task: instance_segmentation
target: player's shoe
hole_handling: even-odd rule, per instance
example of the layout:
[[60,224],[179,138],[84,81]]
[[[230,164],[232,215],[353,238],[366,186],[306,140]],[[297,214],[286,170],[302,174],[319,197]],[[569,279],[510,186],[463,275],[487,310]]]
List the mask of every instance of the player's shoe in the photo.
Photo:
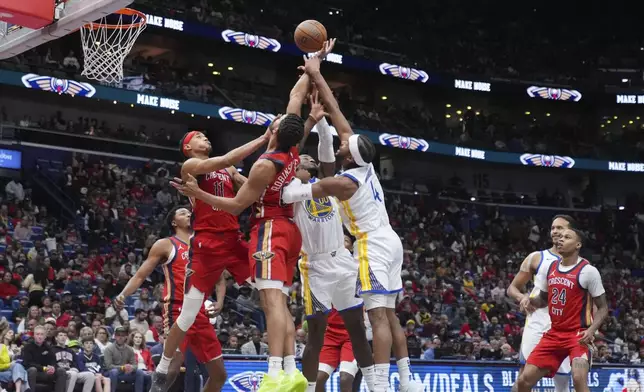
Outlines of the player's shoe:
[[277,377],[274,378],[269,376],[268,374],[265,374],[261,381],[260,386],[257,392],[267,392],[280,391],[284,391],[288,390],[286,387],[286,377],[283,371],[280,371]]
[[425,390],[425,386],[417,381],[413,380],[412,379],[406,388],[401,387],[399,392],[424,392]]
[[149,392],[164,392],[165,390],[165,386],[167,379],[167,374],[162,373],[158,372],[155,372],[152,377],[152,384]]
[[285,384],[288,389],[285,391],[292,392],[305,392],[308,384],[307,380],[299,370],[297,370],[290,375],[285,376]]

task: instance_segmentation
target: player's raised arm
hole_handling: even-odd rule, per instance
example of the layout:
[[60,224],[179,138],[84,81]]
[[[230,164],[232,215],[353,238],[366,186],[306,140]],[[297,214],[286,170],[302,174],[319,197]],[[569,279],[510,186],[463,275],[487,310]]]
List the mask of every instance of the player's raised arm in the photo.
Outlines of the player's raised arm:
[[[227,168],[241,161],[253,153],[269,141],[271,126],[269,129],[261,136],[241,146],[236,148],[221,156],[213,157],[205,159],[200,159],[196,157],[192,157],[183,163],[181,171],[183,177],[189,174],[196,176]],[[192,142],[194,138],[196,144],[200,142],[199,138],[206,138],[201,132],[194,131],[187,134],[182,141],[182,151],[184,155],[189,156],[190,152],[194,147]]]
[[243,185],[247,180],[247,177],[246,177],[239,172],[234,166],[232,166],[227,169],[232,179],[235,191],[238,191]]
[[249,174],[248,179],[240,189],[234,198],[230,198],[215,196],[200,189],[196,180],[193,176],[189,175],[186,180],[175,178],[171,181],[171,185],[181,192],[185,196],[197,198],[210,205],[232,214],[237,215],[257,201],[266,188],[274,179],[277,173],[276,168],[274,163],[265,159],[261,159],[254,164]]
[[[320,103],[319,98],[319,94],[316,88],[312,88],[309,96],[310,110],[309,116],[305,122],[304,127],[304,135],[298,146],[300,152],[304,149],[305,143],[311,131],[324,117],[329,115],[325,111],[324,106]],[[326,120],[323,121],[326,123]],[[319,125],[318,130],[319,132]]]
[[348,200],[358,190],[358,186],[351,178],[341,176],[335,177],[327,177],[313,184],[309,183],[303,184],[299,179],[295,178],[288,186],[283,189],[282,196],[282,202],[288,204],[295,203],[295,202],[333,196],[341,200]]
[[310,58],[305,58],[304,71],[310,76],[311,80],[316,86],[320,93],[320,99],[329,113],[332,122],[338,133],[340,140],[347,140],[353,133],[351,127],[345,116],[341,111],[332,91],[320,71],[320,65],[321,59],[325,57],[332,50],[335,43],[335,39],[331,39],[325,43],[321,52]]
[[301,108],[305,101],[309,91],[310,85],[310,76],[306,74],[301,75],[298,80],[293,87],[289,95],[289,101],[287,106],[286,114],[295,114],[301,117]]
[[135,274],[128,282],[120,294],[116,297],[116,301],[123,305],[126,298],[134,293],[154,270],[161,261],[166,259],[170,253],[173,246],[170,240],[166,238],[156,241],[150,250],[147,258],[137,270]]

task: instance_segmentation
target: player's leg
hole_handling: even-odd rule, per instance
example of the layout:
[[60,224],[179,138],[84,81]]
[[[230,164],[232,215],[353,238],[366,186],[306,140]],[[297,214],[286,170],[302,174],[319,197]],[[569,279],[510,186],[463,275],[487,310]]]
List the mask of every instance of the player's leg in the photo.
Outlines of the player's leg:
[[590,366],[590,362],[592,359],[592,354],[588,346],[578,344],[578,336],[573,336],[570,340],[569,338],[571,348],[569,357],[570,357],[572,365],[572,374],[573,384],[575,392],[588,392],[590,391],[587,383]]
[[315,384],[317,377],[319,359],[319,355],[324,341],[324,335],[327,323],[327,314],[320,312],[307,317],[308,333],[308,337],[302,358],[302,372],[309,382],[309,386],[308,390],[312,391],[315,390]]
[[[353,387],[354,375],[343,371],[341,371],[340,374],[340,391],[343,392],[352,392]],[[357,370],[357,365],[356,368]]]
[[[282,289],[283,296],[284,312],[287,315],[286,320],[286,331],[284,343],[284,363],[283,361],[284,372],[286,376],[292,376],[298,372],[295,360],[295,334],[296,334],[294,321],[290,315],[289,306],[289,294],[290,288],[284,287]],[[306,385],[306,381],[302,381],[304,387]]]
[[566,357],[559,368],[553,379],[555,387],[555,392],[570,392],[571,365],[569,357]]
[[166,387],[165,392],[169,391],[180,373],[180,369],[184,361],[184,357],[181,351],[176,351],[171,361],[168,371],[166,381]]
[[221,391],[226,381],[227,376],[222,354],[222,349],[214,328],[210,323],[203,307],[198,314],[192,329],[189,331],[186,342],[182,348],[184,350],[189,348],[192,353],[199,363],[204,363],[208,374],[208,379],[205,383],[202,392],[212,392]]
[[394,356],[396,357],[398,370],[400,377],[400,389],[402,392],[413,391],[420,389],[418,385],[413,381],[412,377],[406,337],[395,312],[395,303],[397,294],[389,294],[387,297],[388,302],[386,311],[392,335]]
[[321,371],[318,371],[317,376],[316,384],[315,388],[315,392],[325,392],[326,390],[326,383],[329,379],[330,375],[325,372]]
[[[330,347],[323,349],[320,360],[315,389],[315,392],[326,392],[326,384],[328,380],[331,376],[335,370],[339,361],[339,349],[334,349]],[[331,362],[334,360],[329,357],[333,355],[332,351],[338,354],[336,358],[335,366],[331,365],[325,362]]]
[[524,370],[515,383],[512,388],[512,392],[530,392],[533,387],[537,384],[539,380],[548,374],[550,370],[544,368],[540,368],[532,364],[528,364],[524,366]]
[[379,294],[364,294],[363,297],[370,322],[372,326],[373,336],[374,378],[374,392],[386,392],[389,385],[390,356],[392,348],[392,335],[386,311],[386,296]]

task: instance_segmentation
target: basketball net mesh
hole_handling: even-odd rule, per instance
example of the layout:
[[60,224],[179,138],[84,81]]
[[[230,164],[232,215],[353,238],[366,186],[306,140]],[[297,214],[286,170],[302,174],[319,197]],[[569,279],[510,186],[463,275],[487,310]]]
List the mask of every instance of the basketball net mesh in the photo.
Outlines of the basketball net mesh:
[[131,50],[137,38],[146,26],[145,20],[137,15],[126,15],[124,21],[124,15],[119,14],[117,23],[111,20],[109,25],[105,18],[88,24],[80,28],[81,40],[84,56],[84,67],[81,74],[87,78],[107,83],[117,83],[123,80],[123,66],[124,60]]

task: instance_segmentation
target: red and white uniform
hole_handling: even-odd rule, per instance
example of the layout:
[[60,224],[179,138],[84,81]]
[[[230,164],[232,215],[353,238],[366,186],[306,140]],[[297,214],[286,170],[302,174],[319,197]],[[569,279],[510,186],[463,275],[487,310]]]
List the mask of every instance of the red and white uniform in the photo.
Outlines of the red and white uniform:
[[536,280],[540,290],[548,293],[548,309],[551,321],[551,328],[543,336],[528,358],[527,363],[550,371],[547,377],[553,377],[564,359],[569,356],[571,362],[576,358],[584,358],[591,362],[592,354],[588,346],[579,343],[580,336],[592,323],[593,299],[605,293],[598,270],[581,257],[574,266],[562,266],[560,260],[553,262],[545,272],[548,278]]
[[325,372],[330,376],[340,364],[339,371],[348,373],[354,376],[358,370],[352,348],[352,344],[342,318],[336,309],[332,309],[328,317],[323,346],[320,353],[319,360],[319,371]]
[[[220,210],[198,199],[191,201],[193,205],[192,217],[194,234],[191,240],[191,253],[188,279],[186,283],[186,290],[193,286],[208,296],[212,293],[223,269],[227,269],[239,284],[243,283],[250,275],[247,261],[248,245],[242,238],[239,228],[238,218],[230,213]],[[198,176],[199,187],[203,190],[216,196],[231,198],[235,198],[233,180],[227,168]]]
[[291,285],[298,259],[302,241],[300,232],[293,220],[294,213],[292,204],[286,205],[282,204],[281,199],[282,189],[293,180],[299,161],[299,156],[297,147],[293,147],[287,152],[276,151],[263,154],[259,159],[269,160],[276,165],[278,172],[273,182],[267,186],[257,202],[252,206],[251,221],[252,226],[248,253],[250,261],[250,266],[254,279],[281,281],[287,286]]
[[[162,266],[165,277],[165,283],[163,293],[163,309],[164,329],[166,334],[181,312],[184,294],[184,283],[187,265],[189,261],[190,246],[176,237],[168,237],[174,246],[167,260]],[[194,353],[196,358],[202,363],[207,363],[222,356],[222,350],[214,328],[210,323],[204,307],[202,306],[194,322],[187,332],[186,338],[181,342],[180,349],[184,353],[188,347]]]

